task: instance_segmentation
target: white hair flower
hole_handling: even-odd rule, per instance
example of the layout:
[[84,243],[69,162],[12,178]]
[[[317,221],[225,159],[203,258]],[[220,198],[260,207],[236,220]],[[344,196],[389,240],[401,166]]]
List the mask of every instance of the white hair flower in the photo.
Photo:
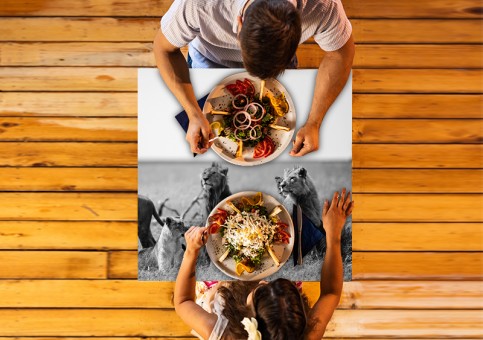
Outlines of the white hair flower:
[[245,317],[241,322],[244,326],[244,329],[247,331],[248,335],[248,339],[246,340],[260,340],[263,338],[259,330],[258,332],[258,324],[257,320],[253,317],[249,319],[249,318]]

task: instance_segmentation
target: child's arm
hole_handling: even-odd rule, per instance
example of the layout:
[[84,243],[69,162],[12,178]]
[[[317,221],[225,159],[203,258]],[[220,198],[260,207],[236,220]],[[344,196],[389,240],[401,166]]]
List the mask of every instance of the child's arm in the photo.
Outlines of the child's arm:
[[322,266],[320,285],[320,296],[309,313],[308,322],[308,330],[305,339],[321,339],[330,320],[340,300],[343,284],[343,267],[341,255],[341,233],[347,217],[351,214],[353,207],[353,203],[350,198],[350,193],[346,196],[346,191],[344,188],[339,201],[339,193],[336,192],[330,205],[327,200],[325,201],[322,216],[324,228],[326,232],[327,248],[324,262]]
[[207,228],[191,227],[185,234],[187,246],[176,281],[174,293],[174,304],[176,312],[182,320],[204,338],[208,339],[217,320],[217,316],[206,311],[201,307],[195,303],[196,266],[197,257],[200,249],[204,243],[203,236],[206,232]]

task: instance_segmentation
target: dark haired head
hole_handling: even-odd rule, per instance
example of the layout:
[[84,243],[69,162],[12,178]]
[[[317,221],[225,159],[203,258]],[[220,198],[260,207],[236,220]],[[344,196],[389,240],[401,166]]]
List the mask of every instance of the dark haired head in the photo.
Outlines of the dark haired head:
[[300,294],[297,288],[291,281],[284,279],[278,279],[265,285],[259,286],[255,291],[253,295],[253,303],[258,323],[258,329],[262,335],[262,339],[271,339],[275,340],[290,339],[302,339],[307,324],[306,312],[308,308],[307,300]]
[[301,21],[299,13],[293,4],[288,1],[274,0],[256,0],[246,9],[241,30],[239,35],[244,65],[249,73],[262,79],[270,78],[274,78],[281,74],[290,64],[294,56],[301,38]]

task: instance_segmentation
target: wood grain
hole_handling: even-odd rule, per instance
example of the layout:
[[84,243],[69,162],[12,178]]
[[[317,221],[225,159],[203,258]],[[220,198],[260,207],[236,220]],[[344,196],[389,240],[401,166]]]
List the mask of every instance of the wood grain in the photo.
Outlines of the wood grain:
[[[3,0],[0,16],[123,16],[138,16],[143,17],[154,16],[159,17],[164,15],[172,2],[171,0],[163,0],[159,1],[151,0],[140,3],[134,0],[126,0],[122,2],[117,2],[113,0],[87,0],[80,3],[62,0],[51,0],[47,3],[41,0],[18,1],[14,0]],[[353,18],[481,18],[481,3],[476,0],[461,0],[457,2],[450,2],[443,0],[421,1],[412,0],[388,3],[382,0],[369,0],[362,2],[355,0],[344,0],[343,4],[348,17]]]
[[[60,67],[38,68],[12,67],[0,67],[0,91],[136,91],[137,85],[137,70],[133,68],[113,67],[109,68],[91,67]],[[353,92],[358,93],[392,93],[397,92],[410,93],[481,93],[481,70],[447,70],[443,69],[431,70],[401,69],[354,69],[353,74]]]
[[[106,275],[107,257],[105,252],[89,252],[67,251],[0,251],[0,279],[7,279],[43,278],[52,279],[72,279],[76,278],[89,279],[105,279]],[[0,325],[0,335],[5,329],[5,324]],[[51,291],[51,298],[55,296],[55,292]]]
[[[160,27],[160,18],[145,18],[133,17],[129,18],[117,17],[51,17],[47,18],[37,17],[2,17],[0,21],[0,41],[31,41],[51,42],[60,41],[93,42],[97,41],[108,42],[152,42],[157,31]],[[464,19],[442,20],[407,19],[385,20],[351,19],[356,44],[379,43],[423,43],[427,44],[444,43],[482,43],[482,37],[479,33],[481,28],[479,20]],[[312,38],[309,42],[314,43]]]
[[25,116],[29,117],[40,116],[49,116],[60,117],[64,116],[105,117],[113,116],[124,117],[133,117],[137,116],[137,93],[121,93],[111,92],[107,93],[85,92],[78,93],[74,92],[57,92],[53,93],[47,92],[0,92],[0,116]]
[[[356,45],[356,49],[353,67],[354,69],[381,68],[395,69],[400,68],[424,69],[465,68],[481,68],[483,63],[481,58],[483,51],[482,47],[478,45],[383,45],[365,44],[363,45]],[[297,51],[297,55],[300,60],[299,65],[300,68],[318,68],[325,53],[317,44],[304,44],[299,46]]]
[[2,141],[58,141],[67,142],[78,141],[101,142],[137,142],[137,119],[133,118],[24,118],[0,118],[0,137]]
[[403,119],[398,120],[376,119],[353,119],[352,124],[352,135],[353,143],[438,143],[449,143],[453,144],[466,143],[481,143],[483,140],[483,120],[479,119],[452,119],[448,120],[440,119],[436,120],[424,119],[411,120]]
[[453,280],[457,279],[462,280],[480,280],[483,261],[480,252],[451,252],[443,253],[421,252],[414,253],[402,252],[353,252],[353,269],[352,276],[354,280],[369,279],[396,279],[405,280],[409,279],[426,280],[444,280],[449,279]]
[[58,221],[0,221],[0,244],[2,249],[35,249],[82,250],[137,249],[137,222],[98,222]]
[[0,160],[0,166],[23,166],[36,167],[59,166],[114,166],[119,167],[126,166],[137,166],[137,145],[134,143],[66,143],[62,142],[56,143],[32,142],[33,143],[11,142],[2,142],[0,145],[0,153],[5,157]]
[[111,193],[4,193],[0,193],[0,201],[2,208],[0,211],[0,220],[40,220],[45,221],[49,220],[70,221],[137,221],[137,194]]
[[428,144],[424,145],[412,144],[353,144],[353,167],[356,168],[458,168],[466,168],[477,169],[482,167],[482,155],[483,149],[481,145],[460,145],[452,144],[448,145]]
[[436,119],[449,118],[481,118],[483,97],[482,95],[462,95],[456,94],[444,95],[422,94],[353,94],[353,118],[420,118],[432,118]]
[[137,69],[131,68],[101,68],[79,67],[60,67],[38,68],[19,67],[9,68],[0,67],[0,90],[3,91],[102,91],[129,91],[133,92],[137,90]]
[[352,228],[352,251],[465,251],[483,251],[483,223],[412,223],[353,223]]
[[479,169],[463,170],[435,170],[413,169],[353,169],[352,191],[356,193],[483,193],[483,171]]
[[116,191],[137,191],[137,168],[32,168],[9,167],[5,168],[0,168],[0,191],[60,191],[64,192],[81,191],[101,191],[105,192]]
[[[152,281],[140,282],[132,280],[0,280],[0,288],[4,294],[0,304],[1,308],[173,308],[173,298],[174,282],[156,282]],[[479,282],[449,282],[409,281],[405,282],[395,281],[362,281],[358,282],[345,282],[339,309],[479,309],[483,301],[481,295],[483,288]],[[303,288],[304,292],[312,302],[316,300],[319,294],[319,282],[303,282]],[[56,299],[52,299],[52,291],[56,291]],[[455,290],[460,293],[454,295]]]
[[439,70],[395,69],[391,70],[383,69],[355,69],[353,72],[353,92],[358,93],[394,93],[398,92],[403,93],[482,93],[481,80],[483,75],[481,70],[463,70],[459,69],[445,70]]
[[[156,67],[152,50],[152,43],[122,42],[100,42],[26,43],[9,43],[0,43],[1,59],[0,57],[0,66],[99,66]],[[458,67],[471,68],[481,68],[483,64],[481,57],[483,50],[480,45],[357,45],[353,68],[454,68]],[[296,52],[300,60],[299,67],[304,68],[317,68],[325,53],[317,44],[302,44]]]
[[[5,336],[155,336],[189,336],[189,328],[181,323],[173,310],[132,309],[124,310],[109,309],[85,310],[70,309],[66,310],[53,310],[32,309],[28,310],[0,310],[0,318],[6,322],[1,334]],[[417,311],[337,310],[327,328],[325,336],[329,338],[352,337],[357,333],[361,337],[382,337],[397,334],[401,337],[411,337],[428,338],[440,336],[459,337],[478,337],[480,332],[479,325],[482,314],[478,311],[433,311],[429,313],[425,311]],[[450,316],[452,321],[450,327],[447,323]]]
[[377,194],[354,194],[353,199],[357,207],[353,213],[353,220],[356,222],[483,222],[483,195],[477,194]]
[[[353,251],[353,260],[352,278],[356,280],[367,279],[378,280],[382,279],[413,280],[474,280],[480,278],[480,269],[483,264],[483,260],[479,252],[419,252],[415,253],[407,252],[357,252]],[[109,271],[108,278],[113,279],[137,279],[137,251],[110,251],[109,256]]]

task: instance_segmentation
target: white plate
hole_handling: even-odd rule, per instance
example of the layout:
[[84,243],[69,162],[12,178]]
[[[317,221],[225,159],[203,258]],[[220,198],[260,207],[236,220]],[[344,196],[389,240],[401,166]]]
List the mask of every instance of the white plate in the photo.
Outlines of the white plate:
[[[269,195],[264,193],[263,195],[264,205],[269,212],[279,204],[282,208],[282,212],[278,214],[279,219],[288,225],[287,231],[291,235],[289,244],[284,244],[278,243],[272,245],[273,250],[280,263],[278,267],[275,264],[269,254],[265,252],[262,258],[261,265],[256,268],[252,273],[243,272],[241,276],[237,275],[235,270],[236,262],[232,257],[228,257],[222,262],[217,261],[226,250],[222,244],[222,236],[218,233],[214,234],[210,234],[206,246],[207,251],[210,258],[217,268],[227,275],[233,278],[246,281],[253,280],[260,280],[278,271],[288,259],[293,249],[294,243],[294,227],[289,212],[276,199]],[[257,192],[246,191],[238,193],[231,196],[220,202],[213,210],[209,216],[213,215],[220,208],[229,211],[233,211],[226,203],[228,200],[237,202],[243,197],[253,197]],[[207,226],[209,224],[207,219]]]
[[[235,158],[237,148],[237,144],[225,137],[218,138],[213,144],[212,148],[220,157],[233,164],[244,166],[250,166],[263,164],[271,161],[280,155],[287,147],[290,143],[294,132],[296,120],[295,109],[292,99],[287,91],[280,82],[275,79],[270,79],[266,81],[264,93],[269,90],[273,95],[278,95],[283,91],[289,105],[289,112],[283,117],[279,118],[278,125],[286,126],[290,128],[290,132],[272,129],[269,134],[276,146],[276,150],[269,156],[265,158],[253,158],[253,147],[245,147],[243,153],[243,160]],[[214,121],[222,120],[223,116],[209,114],[213,110],[226,110],[234,97],[225,89],[225,85],[247,78],[254,84],[256,94],[260,92],[261,80],[252,76],[247,72],[242,72],[227,77],[220,82],[210,93],[203,107],[203,112],[210,123]]]

